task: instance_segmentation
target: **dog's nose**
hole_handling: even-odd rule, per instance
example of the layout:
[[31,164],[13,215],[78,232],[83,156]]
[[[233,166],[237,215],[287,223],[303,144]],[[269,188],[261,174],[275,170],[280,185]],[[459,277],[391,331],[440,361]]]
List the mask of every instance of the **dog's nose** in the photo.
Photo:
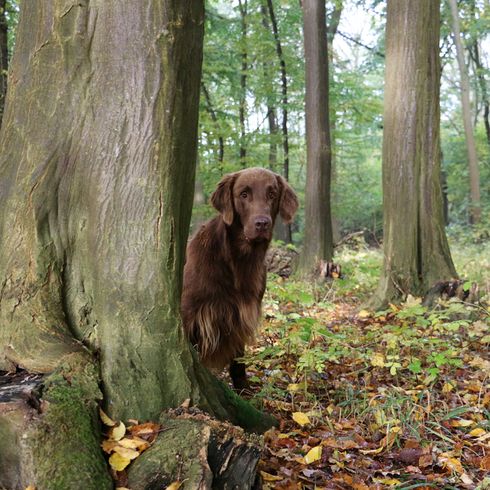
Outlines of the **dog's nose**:
[[269,217],[265,216],[260,216],[255,219],[255,227],[257,231],[262,232],[266,231],[270,228],[271,224],[271,220]]

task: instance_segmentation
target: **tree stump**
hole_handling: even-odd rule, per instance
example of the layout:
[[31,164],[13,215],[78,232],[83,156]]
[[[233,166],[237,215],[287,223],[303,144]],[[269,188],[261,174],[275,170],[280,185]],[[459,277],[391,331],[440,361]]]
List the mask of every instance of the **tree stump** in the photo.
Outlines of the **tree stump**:
[[177,481],[183,482],[182,489],[215,489],[219,490],[238,489],[242,490],[258,488],[256,471],[263,444],[263,438],[255,434],[250,434],[235,426],[213,419],[196,409],[179,409],[163,415],[160,422],[164,428],[154,445],[133,462],[129,468],[127,486],[133,490],[148,490],[164,488]]

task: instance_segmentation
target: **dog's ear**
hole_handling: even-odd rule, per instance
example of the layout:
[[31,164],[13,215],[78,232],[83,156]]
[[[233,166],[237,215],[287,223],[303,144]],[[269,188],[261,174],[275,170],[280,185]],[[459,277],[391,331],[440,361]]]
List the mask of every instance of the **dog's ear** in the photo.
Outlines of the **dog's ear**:
[[277,176],[278,183],[281,190],[279,206],[279,212],[285,224],[291,223],[296,212],[298,208],[298,200],[296,194],[287,182],[282,176],[278,175]]
[[211,196],[211,202],[215,209],[216,209],[221,213],[223,220],[227,225],[231,225],[234,217],[233,198],[233,186],[236,179],[236,174],[229,174],[224,176],[218,184],[216,189]]

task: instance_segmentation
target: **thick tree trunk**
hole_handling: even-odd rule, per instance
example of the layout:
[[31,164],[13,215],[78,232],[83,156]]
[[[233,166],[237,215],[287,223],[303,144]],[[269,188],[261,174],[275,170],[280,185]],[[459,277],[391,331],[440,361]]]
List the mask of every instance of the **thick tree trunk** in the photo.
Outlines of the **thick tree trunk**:
[[465,134],[468,158],[468,163],[470,179],[470,211],[471,223],[475,224],[479,222],[481,218],[480,185],[480,181],[478,163],[471,115],[469,78],[464,56],[464,52],[461,39],[459,21],[458,9],[456,0],[448,0],[451,10],[453,26],[454,40],[457,54],[457,58],[460,74],[460,90]]
[[314,0],[303,0],[306,73],[306,129],[307,151],[307,172],[305,196],[305,231],[303,249],[300,259],[300,267],[302,271],[309,272],[313,270],[317,262],[322,259],[328,261],[332,259],[333,252],[332,225],[330,203],[331,157],[330,129],[329,124],[329,104],[328,57],[325,3]]
[[372,306],[379,306],[408,294],[423,295],[435,282],[457,276],[452,262],[444,228],[440,170],[439,93],[440,74],[439,45],[439,2],[420,0],[388,0],[387,12],[385,95],[383,152],[384,263],[384,267],[378,290],[372,301]]
[[[126,0],[48,0],[23,3],[0,143],[0,369],[13,371],[18,366],[30,372],[46,373],[39,419],[33,424],[34,437],[27,439],[33,479],[23,483],[43,488],[110,488],[94,425],[101,386],[107,411],[115,418],[156,419],[164,408],[180,405],[186,399],[217,416],[250,426],[264,421],[256,411],[241,412],[242,402],[199,365],[181,333],[179,307],[183,261],[191,210],[196,156],[197,122],[203,27],[203,1],[136,3]],[[87,458],[81,471],[66,454],[70,446],[85,447]],[[55,485],[54,473],[61,475]]]

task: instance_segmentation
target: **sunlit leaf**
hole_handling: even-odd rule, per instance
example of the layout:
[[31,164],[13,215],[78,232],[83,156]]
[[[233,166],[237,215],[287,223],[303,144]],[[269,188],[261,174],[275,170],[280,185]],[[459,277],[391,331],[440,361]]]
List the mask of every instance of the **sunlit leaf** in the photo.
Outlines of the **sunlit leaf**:
[[472,437],[479,437],[487,433],[486,432],[484,429],[480,428],[476,428],[472,430],[471,430],[468,435]]
[[106,426],[112,427],[116,425],[116,422],[109,417],[100,407],[99,410],[99,414],[102,421]]
[[110,457],[109,459],[109,463],[111,467],[112,468],[116,471],[121,471],[125,469],[129,464],[130,463],[130,459],[124,457],[117,453],[113,453]]
[[126,432],[126,428],[123,422],[119,422],[119,424],[115,426],[110,430],[109,434],[109,438],[112,440],[117,441],[123,438]]
[[115,446],[114,448],[114,452],[119,454],[123,457],[130,460],[137,458],[140,454],[139,452],[133,449],[128,448],[120,446]]
[[320,460],[322,455],[322,446],[316,446],[309,450],[307,454],[305,455],[304,459],[307,465],[308,464]]
[[472,425],[475,425],[476,423],[475,421],[467,419],[455,419],[457,420],[452,420],[450,421],[450,425],[453,427],[468,427]]
[[293,420],[301,426],[306,426],[304,425],[310,424],[310,420],[308,416],[304,413],[300,412],[294,412],[292,415]]
[[374,353],[371,359],[371,365],[376,367],[384,367],[385,365],[385,356],[381,353],[375,352],[377,353]]
[[167,486],[165,490],[177,490],[182,486],[183,482],[181,481],[176,481]]

